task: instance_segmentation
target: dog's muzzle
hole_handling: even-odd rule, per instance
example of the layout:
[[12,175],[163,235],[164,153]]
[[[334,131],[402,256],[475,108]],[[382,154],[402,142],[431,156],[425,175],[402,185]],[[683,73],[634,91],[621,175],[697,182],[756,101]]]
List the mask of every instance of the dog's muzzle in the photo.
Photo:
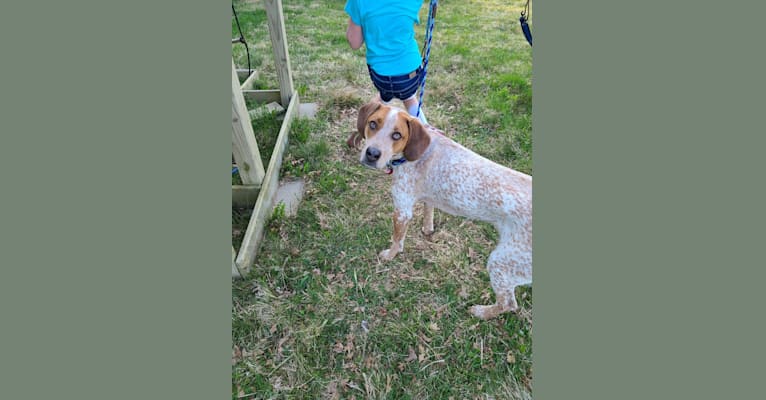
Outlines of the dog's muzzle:
[[381,156],[381,151],[378,149],[374,147],[368,147],[365,153],[365,155],[364,159],[365,163],[369,165],[374,166],[376,165]]

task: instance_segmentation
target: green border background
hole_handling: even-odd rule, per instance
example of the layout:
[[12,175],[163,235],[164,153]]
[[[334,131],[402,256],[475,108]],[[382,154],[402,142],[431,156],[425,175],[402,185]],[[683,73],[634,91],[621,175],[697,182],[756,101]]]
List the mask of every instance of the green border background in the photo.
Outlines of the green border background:
[[621,2],[605,1],[547,2],[534,2],[533,18],[534,52],[534,280],[534,395],[536,399],[698,399],[759,398],[763,395],[764,325],[764,210],[764,104],[764,6],[758,2],[662,1]]
[[0,314],[2,318],[0,398],[153,399],[225,399],[231,394],[230,371],[230,151],[230,4],[228,2],[145,1],[5,2],[0,8],[0,39],[2,51],[2,143],[0,147],[0,173],[3,192],[0,210]]
[[[582,1],[534,3],[535,321],[535,399],[757,398],[762,392],[764,270],[763,97],[763,6],[756,2],[639,2]],[[0,398],[221,398],[230,397],[229,105],[230,10],[228,3],[78,1],[0,5],[0,46],[3,50],[0,179],[3,190],[0,212],[0,316]]]

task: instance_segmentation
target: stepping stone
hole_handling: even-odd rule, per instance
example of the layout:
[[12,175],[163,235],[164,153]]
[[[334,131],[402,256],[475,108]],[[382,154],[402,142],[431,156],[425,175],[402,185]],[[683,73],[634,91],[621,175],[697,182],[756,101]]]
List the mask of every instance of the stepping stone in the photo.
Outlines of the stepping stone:
[[287,182],[280,182],[280,184],[275,195],[274,203],[274,207],[278,206],[281,202],[285,204],[285,216],[291,217],[297,214],[298,207],[302,199],[305,184],[303,179]]
[[317,103],[301,103],[299,106],[298,115],[303,118],[315,119],[318,108]]
[[286,110],[278,103],[276,102],[272,102],[249,111],[251,119],[256,119],[266,114],[274,113],[281,114]]

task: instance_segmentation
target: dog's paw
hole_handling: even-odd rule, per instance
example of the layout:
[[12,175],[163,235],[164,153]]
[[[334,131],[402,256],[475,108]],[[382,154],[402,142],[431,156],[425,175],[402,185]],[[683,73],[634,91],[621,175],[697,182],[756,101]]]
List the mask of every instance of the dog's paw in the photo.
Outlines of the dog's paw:
[[429,230],[428,230],[424,227],[422,227],[421,230],[422,234],[428,237],[432,236],[434,234],[435,230],[432,228]]
[[396,255],[399,252],[395,252],[390,249],[386,249],[388,250],[384,250],[379,253],[379,258],[383,260],[384,261],[389,261],[393,259]]
[[478,318],[485,320],[488,320],[494,318],[503,313],[507,312],[516,313],[518,308],[503,307],[497,304],[492,305],[474,305],[469,308],[469,312]]
[[487,320],[496,317],[498,314],[498,310],[496,306],[492,305],[489,306],[485,305],[474,305],[469,308],[469,312],[474,315],[474,316],[483,320]]

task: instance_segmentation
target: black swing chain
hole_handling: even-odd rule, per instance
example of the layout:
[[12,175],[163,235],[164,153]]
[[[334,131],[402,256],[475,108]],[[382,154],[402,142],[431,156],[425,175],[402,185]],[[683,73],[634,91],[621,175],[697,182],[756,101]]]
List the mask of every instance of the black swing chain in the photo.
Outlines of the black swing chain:
[[248,68],[248,77],[252,72],[250,58],[250,54],[248,45],[244,37],[238,18],[237,11],[232,3],[232,9],[233,13],[236,23],[239,34],[239,42],[245,45],[246,52],[247,56]]

